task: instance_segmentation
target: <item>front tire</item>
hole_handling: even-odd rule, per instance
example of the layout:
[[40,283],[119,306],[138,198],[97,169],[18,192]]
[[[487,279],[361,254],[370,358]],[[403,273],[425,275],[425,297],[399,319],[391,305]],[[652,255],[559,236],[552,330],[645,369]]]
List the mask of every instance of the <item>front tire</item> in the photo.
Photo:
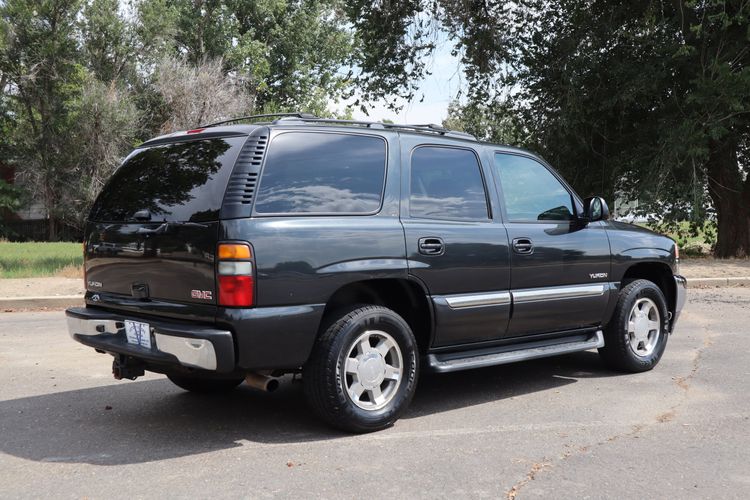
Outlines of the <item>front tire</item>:
[[305,394],[312,409],[321,419],[333,426],[347,431],[360,433],[381,430],[393,424],[407,408],[415,392],[418,373],[418,346],[409,325],[398,314],[382,306],[362,306],[342,315],[325,329],[318,339],[309,360],[303,368],[303,381]]
[[666,347],[668,336],[668,311],[665,298],[660,288],[651,281],[639,279],[626,285],[620,292],[618,302],[612,318],[604,330],[605,346],[599,349],[600,355],[608,366],[617,370],[634,373],[651,370],[658,364]]

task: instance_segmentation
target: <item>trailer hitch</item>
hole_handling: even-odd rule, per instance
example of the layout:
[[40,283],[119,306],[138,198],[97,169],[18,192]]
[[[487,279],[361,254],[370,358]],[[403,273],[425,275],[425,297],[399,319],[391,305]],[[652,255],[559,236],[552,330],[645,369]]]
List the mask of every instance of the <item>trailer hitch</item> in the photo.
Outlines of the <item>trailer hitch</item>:
[[114,358],[112,366],[112,372],[115,379],[119,380],[124,379],[135,380],[136,378],[145,374],[145,365],[141,362],[133,358],[118,353]]

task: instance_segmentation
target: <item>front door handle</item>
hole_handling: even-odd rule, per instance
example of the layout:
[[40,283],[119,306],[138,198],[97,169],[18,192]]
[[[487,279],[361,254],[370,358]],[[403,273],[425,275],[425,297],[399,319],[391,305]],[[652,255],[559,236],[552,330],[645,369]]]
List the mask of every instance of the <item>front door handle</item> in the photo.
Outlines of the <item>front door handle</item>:
[[515,238],[512,243],[513,249],[516,253],[521,254],[532,254],[534,249],[532,240],[529,238]]
[[435,237],[423,237],[418,240],[418,245],[419,253],[426,255],[440,255],[444,253],[445,247],[443,242],[441,238]]

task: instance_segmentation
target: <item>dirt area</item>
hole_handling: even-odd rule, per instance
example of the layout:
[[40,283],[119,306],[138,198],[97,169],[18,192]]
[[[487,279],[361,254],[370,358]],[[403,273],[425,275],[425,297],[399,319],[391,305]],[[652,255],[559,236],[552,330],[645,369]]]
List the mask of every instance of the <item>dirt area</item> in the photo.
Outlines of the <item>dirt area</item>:
[[[59,277],[47,277],[45,278],[22,278],[0,279],[0,297],[27,297],[50,296],[81,295],[84,293],[83,280],[79,278]],[[695,258],[691,259],[684,259],[680,264],[680,273],[689,278],[750,277],[750,259],[743,259],[717,260],[709,258]]]
[[83,280],[81,278],[51,277],[44,278],[22,278],[0,279],[0,297],[28,297],[51,296],[82,295],[84,292]]
[[694,258],[690,259],[683,259],[680,263],[680,273],[688,278],[716,278],[739,277],[750,277],[750,259],[734,259],[718,260],[711,258]]

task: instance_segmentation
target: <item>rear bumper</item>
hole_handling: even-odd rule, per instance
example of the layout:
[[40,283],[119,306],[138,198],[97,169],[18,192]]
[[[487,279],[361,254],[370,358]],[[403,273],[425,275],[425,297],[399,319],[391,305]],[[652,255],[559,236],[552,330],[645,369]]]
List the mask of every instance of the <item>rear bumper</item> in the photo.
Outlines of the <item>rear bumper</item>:
[[678,275],[674,275],[676,295],[675,298],[675,308],[672,320],[672,332],[674,329],[674,327],[686,301],[687,295],[687,281],[685,277]]
[[[195,368],[223,373],[235,371],[235,353],[233,337],[230,331],[188,323],[141,317],[125,314],[115,313],[90,307],[84,308],[71,308],[66,311],[69,333],[73,339],[87,346],[112,354],[119,354],[133,357],[148,363],[165,367],[178,367]],[[151,349],[128,343],[124,329],[124,319],[149,323],[151,330]]]

